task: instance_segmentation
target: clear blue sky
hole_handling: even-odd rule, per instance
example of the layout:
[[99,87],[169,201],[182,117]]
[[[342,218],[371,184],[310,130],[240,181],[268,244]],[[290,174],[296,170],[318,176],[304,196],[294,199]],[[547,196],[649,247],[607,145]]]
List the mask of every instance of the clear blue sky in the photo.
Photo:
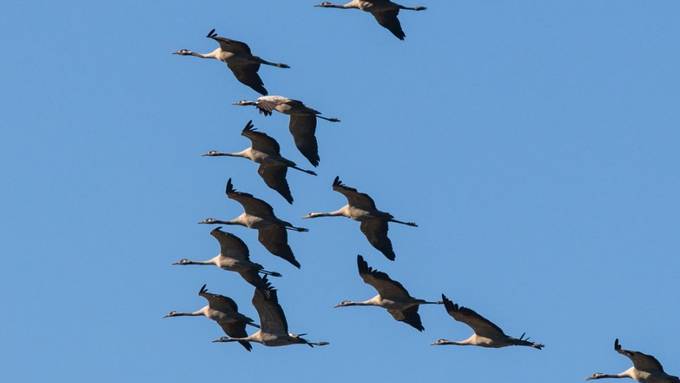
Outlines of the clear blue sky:
[[[429,10],[400,16],[408,38],[401,43],[366,14],[313,8],[314,1],[35,1],[4,0],[0,8],[3,58],[0,63],[2,202],[0,353],[3,381],[180,382],[214,377],[245,382],[271,380],[345,382],[352,379],[495,382],[579,381],[594,371],[619,372],[630,364],[611,350],[615,336],[627,347],[655,354],[671,373],[680,374],[678,322],[680,153],[679,3],[675,1],[462,1],[422,0]],[[256,347],[250,354],[233,344],[212,344],[220,329],[204,318],[159,319],[169,310],[195,310],[205,303],[196,294],[201,285],[234,298],[246,314],[256,317],[251,288],[235,275],[211,268],[178,268],[169,265],[181,257],[207,259],[218,252],[208,227],[195,223],[208,216],[231,219],[241,208],[222,194],[228,176],[239,187],[271,202],[281,217],[311,228],[311,233],[290,233],[291,243],[303,267],[299,271],[263,250],[252,230],[233,228],[250,246],[253,259],[285,275],[275,281],[292,330],[332,343],[324,349]],[[296,203],[290,207],[258,178],[255,165],[244,160],[201,158],[206,149],[242,150],[249,142],[238,134],[248,119],[280,141],[284,155],[308,166],[293,146],[285,116],[261,117],[251,108],[236,108],[230,103],[257,95],[234,79],[222,63],[169,55],[179,47],[208,52],[215,44],[204,36],[213,27],[222,35],[248,42],[258,56],[290,64],[293,69],[261,68],[269,92],[300,99],[342,123],[318,123],[321,160],[318,178],[294,173],[289,176]],[[543,351],[519,348],[495,350],[430,347],[436,338],[463,339],[471,330],[447,316],[441,307],[421,308],[426,332],[420,333],[372,308],[331,309],[340,299],[366,299],[375,293],[357,277],[356,253],[402,282],[414,296],[435,300],[442,293],[492,319],[512,335],[526,333],[547,345]],[[329,187],[335,175],[375,197],[379,208],[420,224],[420,228],[391,227],[398,261],[388,262],[364,240],[356,222],[338,219],[302,221],[308,211],[336,209],[345,201]]]

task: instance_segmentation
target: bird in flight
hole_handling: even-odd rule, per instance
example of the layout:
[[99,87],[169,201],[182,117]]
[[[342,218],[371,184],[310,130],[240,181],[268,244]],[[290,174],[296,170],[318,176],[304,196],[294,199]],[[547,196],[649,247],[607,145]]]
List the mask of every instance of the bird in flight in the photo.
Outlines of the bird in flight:
[[457,321],[464,323],[473,329],[474,334],[467,339],[462,341],[451,341],[444,339],[437,340],[433,345],[443,345],[476,346],[490,348],[498,348],[510,346],[525,346],[532,347],[536,349],[541,349],[545,346],[531,341],[523,335],[517,338],[506,335],[500,327],[469,308],[460,306],[454,303],[444,295],[442,293],[442,299],[447,313]]
[[220,46],[207,54],[199,53],[186,49],[180,49],[172,54],[184,56],[192,56],[207,59],[213,59],[221,61],[225,63],[235,76],[237,80],[251,88],[260,94],[267,95],[268,93],[261,78],[258,73],[261,64],[273,66],[281,68],[291,68],[287,65],[282,63],[274,63],[253,55],[249,46],[243,42],[226,38],[216,34],[215,29],[212,29],[206,37],[215,40]]
[[334,4],[326,0],[315,7],[327,8],[346,9],[358,9],[372,14],[378,23],[382,26],[387,29],[399,39],[404,41],[405,35],[398,17],[400,10],[421,11],[426,10],[426,7],[422,6],[409,7],[397,4],[388,0],[353,0],[344,4]]
[[659,361],[655,357],[638,351],[634,351],[623,349],[618,339],[616,339],[614,345],[614,350],[618,353],[630,359],[634,366],[619,374],[611,374],[595,373],[585,380],[595,380],[607,378],[619,379],[624,378],[629,378],[637,381],[641,383],[680,383],[680,378],[667,374]]
[[[216,322],[228,336],[241,337],[246,335],[246,325],[258,327],[253,320],[238,312],[238,306],[234,300],[225,296],[208,292],[205,283],[197,294],[208,301],[208,305],[194,312],[182,312],[172,311],[163,317],[166,318],[185,316],[203,316]],[[240,343],[247,351],[251,351],[252,345],[246,341],[241,341]]]
[[386,257],[390,260],[395,260],[395,255],[391,241],[388,237],[388,223],[390,222],[415,227],[418,225],[413,222],[405,222],[396,219],[389,213],[378,210],[374,201],[368,194],[362,193],[354,188],[344,185],[338,176],[333,180],[332,189],[346,197],[348,203],[336,211],[328,212],[315,212],[307,214],[304,218],[308,219],[312,218],[327,217],[346,217],[361,222],[360,229],[364,234],[372,246],[378,250]]
[[256,130],[251,120],[246,125],[242,131],[241,135],[247,137],[251,142],[251,147],[239,152],[233,153],[228,153],[212,150],[202,155],[209,157],[220,157],[224,156],[233,157],[239,157],[248,159],[259,164],[258,173],[268,186],[279,193],[289,203],[293,204],[293,197],[288,183],[286,178],[288,167],[311,175],[317,176],[315,172],[298,167],[295,162],[289,160],[281,156],[279,143],[273,138],[266,134]]
[[317,118],[332,122],[341,122],[336,118],[330,118],[322,116],[320,112],[305,105],[302,101],[296,100],[281,96],[270,95],[272,96],[263,96],[254,101],[243,100],[233,104],[239,106],[255,106],[262,115],[271,116],[274,110],[290,116],[289,127],[290,132],[293,136],[297,148],[308,160],[315,167],[319,165],[320,157],[318,151],[318,143],[315,135],[317,122]]
[[393,280],[385,273],[374,269],[370,267],[361,255],[358,255],[357,260],[359,275],[365,283],[370,285],[379,293],[371,299],[358,302],[347,300],[342,301],[334,307],[365,306],[373,306],[385,308],[395,320],[403,322],[415,328],[419,331],[423,331],[424,329],[418,310],[419,306],[425,304],[440,304],[443,302],[432,302],[421,299],[413,298],[401,283]]
[[252,335],[246,336],[224,336],[212,341],[217,343],[228,342],[255,342],[267,346],[286,346],[296,344],[305,344],[311,347],[328,345],[329,343],[324,341],[320,342],[311,342],[302,337],[307,334],[294,334],[289,332],[287,322],[284,311],[278,301],[277,290],[272,287],[265,276],[265,281],[268,285],[266,291],[259,289],[255,289],[252,303],[257,310],[260,321],[260,329]]

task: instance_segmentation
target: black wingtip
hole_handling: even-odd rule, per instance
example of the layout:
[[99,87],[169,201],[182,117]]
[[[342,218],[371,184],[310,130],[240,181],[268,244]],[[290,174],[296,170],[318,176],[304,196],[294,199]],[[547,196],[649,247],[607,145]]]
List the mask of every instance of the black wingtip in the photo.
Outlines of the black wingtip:
[[210,38],[214,37],[215,31],[214,27],[213,29],[211,29],[209,33],[208,33],[206,37],[209,38]]
[[341,186],[342,184],[341,180],[340,180],[339,176],[336,176],[334,179],[332,186]]
[[619,349],[620,351],[621,347],[620,342],[618,338],[616,338],[615,341],[614,345],[614,349],[618,351]]
[[366,272],[368,269],[368,265],[363,256],[359,254],[357,257],[357,262],[358,268],[360,273]]
[[252,120],[249,120],[245,126],[243,130],[243,132],[249,131],[253,131],[254,129],[254,125]]
[[207,292],[207,284],[204,284],[199,291],[199,295],[204,293]]
[[232,180],[233,179],[229,178],[226,187],[226,193],[229,194],[234,191],[233,184],[232,185]]

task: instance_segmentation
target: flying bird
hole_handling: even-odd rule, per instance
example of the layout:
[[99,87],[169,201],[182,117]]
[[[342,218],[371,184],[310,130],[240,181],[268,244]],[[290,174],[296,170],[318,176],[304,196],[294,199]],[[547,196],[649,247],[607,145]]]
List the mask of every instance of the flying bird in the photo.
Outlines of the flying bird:
[[[233,299],[222,295],[209,293],[204,283],[199,292],[198,295],[204,298],[208,301],[208,305],[194,312],[182,312],[172,311],[163,317],[165,318],[185,316],[203,316],[216,322],[220,325],[225,334],[235,337],[242,337],[246,336],[246,324],[255,327],[260,327],[254,323],[253,320],[238,312],[238,307],[236,303]],[[247,341],[241,341],[239,342],[247,351],[251,351],[252,345]]]
[[498,348],[510,346],[526,346],[541,350],[545,346],[531,341],[523,335],[517,338],[506,335],[500,327],[469,308],[460,306],[454,303],[442,294],[442,299],[447,313],[457,321],[464,323],[473,329],[474,334],[467,339],[462,341],[452,341],[444,339],[437,340],[433,345],[443,345],[476,346],[490,348]]
[[281,68],[291,68],[286,64],[270,62],[252,54],[249,46],[243,42],[222,37],[216,34],[213,28],[206,37],[215,40],[220,46],[211,52],[205,54],[193,52],[187,49],[181,49],[173,53],[184,56],[193,56],[206,59],[215,59],[224,62],[229,68],[240,82],[248,86],[257,92],[263,95],[269,94],[265,88],[262,80],[258,73],[261,64],[273,66]]
[[202,261],[194,261],[184,258],[172,264],[175,265],[213,265],[225,270],[239,273],[243,279],[252,285],[259,288],[265,288],[264,282],[259,274],[280,277],[281,273],[265,270],[262,265],[255,263],[250,260],[248,247],[240,238],[233,234],[222,231],[220,226],[209,232],[219,242],[220,248],[220,253],[216,256],[208,260]]
[[242,205],[244,209],[243,213],[234,219],[227,221],[218,220],[213,218],[208,218],[198,223],[201,224],[211,224],[238,225],[258,230],[258,240],[271,253],[286,260],[299,269],[301,264],[296,260],[291,248],[288,244],[287,230],[291,230],[299,232],[307,232],[308,229],[294,226],[290,223],[277,218],[274,213],[272,206],[260,199],[256,198],[251,194],[238,191],[234,188],[230,177],[227,183],[226,190],[226,194],[228,198],[236,201]]
[[299,150],[309,161],[314,167],[318,166],[320,159],[318,152],[318,144],[315,136],[317,121],[317,117],[332,122],[341,122],[336,118],[329,118],[322,116],[320,112],[306,106],[302,101],[291,99],[281,96],[272,96],[261,96],[255,101],[240,101],[234,104],[240,106],[256,106],[259,112],[267,116],[271,116],[274,110],[290,116],[289,129],[294,139],[296,146]]
[[260,329],[252,335],[246,336],[222,336],[212,342],[254,342],[262,344],[266,346],[285,346],[295,344],[305,344],[311,347],[328,345],[328,342],[311,342],[302,337],[307,334],[294,334],[289,332],[286,318],[283,310],[278,301],[277,290],[271,287],[265,276],[265,281],[268,285],[267,292],[256,288],[252,302],[256,309],[260,320]]
[[333,180],[332,189],[346,197],[348,204],[333,212],[319,213],[310,213],[303,218],[334,217],[346,217],[361,222],[360,228],[372,246],[378,250],[390,260],[395,260],[395,255],[391,241],[388,237],[388,222],[401,224],[414,227],[418,227],[416,223],[397,220],[389,213],[378,210],[373,200],[369,195],[357,191],[357,189],[344,185],[340,179],[337,177]]
[[291,204],[293,203],[293,198],[286,178],[288,167],[311,175],[317,175],[315,172],[298,167],[295,162],[289,160],[281,156],[279,143],[273,138],[266,134],[256,130],[251,120],[246,125],[242,131],[241,135],[247,137],[251,142],[251,147],[239,152],[233,153],[227,153],[211,150],[202,156],[215,157],[225,156],[234,157],[239,157],[248,159],[259,164],[258,173],[268,186],[276,191]]
[[425,304],[440,304],[443,302],[432,302],[421,299],[413,298],[405,288],[398,282],[393,280],[385,273],[369,267],[367,263],[361,255],[358,255],[357,260],[359,274],[364,282],[370,285],[379,293],[374,297],[365,301],[357,302],[345,300],[334,307],[363,306],[373,306],[385,308],[391,314],[394,319],[405,323],[415,328],[419,331],[424,331],[421,319],[418,313],[419,306]]
[[422,11],[427,8],[423,6],[408,7],[400,5],[387,0],[353,0],[345,4],[335,4],[325,1],[315,7],[345,9],[359,9],[363,11],[371,13],[380,25],[392,32],[398,39],[403,40],[406,36],[401,26],[398,16],[400,10]]
[[667,374],[664,370],[662,365],[655,357],[636,351],[627,350],[622,348],[618,339],[616,339],[614,345],[615,351],[629,358],[634,366],[619,374],[610,374],[596,373],[586,379],[589,380],[594,380],[606,378],[613,378],[617,379],[624,378],[629,378],[637,381],[641,383],[680,383],[680,378]]

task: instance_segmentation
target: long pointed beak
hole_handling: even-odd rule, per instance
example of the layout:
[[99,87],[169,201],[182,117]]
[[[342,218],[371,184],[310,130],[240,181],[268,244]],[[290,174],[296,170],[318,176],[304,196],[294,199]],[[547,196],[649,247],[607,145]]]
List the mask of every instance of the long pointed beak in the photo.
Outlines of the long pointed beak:
[[174,262],[170,265],[180,265],[182,264],[178,262]]

